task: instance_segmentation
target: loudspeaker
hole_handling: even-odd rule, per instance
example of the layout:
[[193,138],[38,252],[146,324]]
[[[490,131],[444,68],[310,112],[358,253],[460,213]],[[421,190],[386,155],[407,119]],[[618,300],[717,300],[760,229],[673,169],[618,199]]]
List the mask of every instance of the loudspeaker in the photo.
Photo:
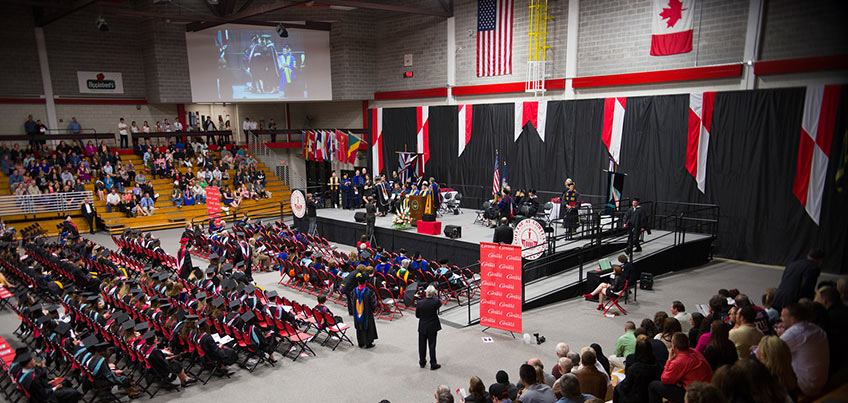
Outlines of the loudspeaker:
[[422,221],[429,222],[437,221],[436,220],[436,215],[434,214],[423,214],[422,217]]
[[460,226],[452,225],[446,225],[444,231],[445,236],[446,236],[452,239],[460,238],[461,236],[461,228]]
[[640,280],[639,288],[645,290],[652,290],[653,286],[653,278],[652,273],[641,273]]
[[366,213],[364,212],[356,212],[354,216],[355,221],[357,222],[364,223],[366,220]]

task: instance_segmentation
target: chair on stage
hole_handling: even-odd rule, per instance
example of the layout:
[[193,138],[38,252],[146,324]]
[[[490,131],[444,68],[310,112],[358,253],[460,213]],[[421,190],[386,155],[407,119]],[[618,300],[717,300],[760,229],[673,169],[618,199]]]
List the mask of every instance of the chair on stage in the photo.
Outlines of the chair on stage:
[[619,305],[619,301],[626,293],[629,285],[629,281],[626,281],[624,287],[620,293],[616,294],[608,289],[607,294],[609,298],[604,305],[604,309],[603,314],[605,315],[614,307],[624,315],[628,315],[625,309]]
[[482,206],[482,209],[476,211],[476,217],[473,223],[475,224],[478,223],[485,224],[485,216],[486,212],[490,209],[491,205],[491,201],[485,201]]

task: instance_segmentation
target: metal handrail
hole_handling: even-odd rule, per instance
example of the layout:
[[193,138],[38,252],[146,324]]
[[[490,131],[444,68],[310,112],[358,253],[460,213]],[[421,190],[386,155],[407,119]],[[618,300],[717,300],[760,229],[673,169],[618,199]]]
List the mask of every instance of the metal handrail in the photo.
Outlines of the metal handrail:
[[45,213],[63,213],[73,211],[79,211],[83,200],[87,198],[92,201],[92,191],[83,191],[81,192],[74,192],[58,193],[35,195],[22,195],[0,196],[0,216],[21,215],[31,215]]
[[[266,210],[270,207],[276,206],[280,206],[281,217],[284,210],[285,202],[270,201],[268,202],[263,202],[245,209],[233,210],[227,213],[222,212],[217,214],[218,218],[226,220],[235,220],[239,214],[249,217],[249,213]],[[202,223],[207,221],[211,218],[209,214],[203,214],[191,218],[190,223],[195,224]]]

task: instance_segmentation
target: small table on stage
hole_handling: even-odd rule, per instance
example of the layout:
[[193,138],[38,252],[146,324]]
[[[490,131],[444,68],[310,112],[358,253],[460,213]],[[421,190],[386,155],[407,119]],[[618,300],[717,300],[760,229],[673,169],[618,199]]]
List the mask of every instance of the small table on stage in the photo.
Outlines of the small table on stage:
[[442,226],[441,227],[441,222],[437,221],[424,221],[422,220],[417,222],[417,232],[422,234],[435,235],[440,235]]

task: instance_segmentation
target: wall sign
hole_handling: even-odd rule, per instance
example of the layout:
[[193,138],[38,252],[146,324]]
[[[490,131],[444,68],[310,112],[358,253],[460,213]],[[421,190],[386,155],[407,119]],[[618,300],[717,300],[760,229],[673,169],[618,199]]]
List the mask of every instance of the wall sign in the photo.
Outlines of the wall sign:
[[121,72],[99,72],[77,71],[78,78],[79,92],[86,94],[123,94],[124,92]]
[[304,217],[306,212],[305,197],[303,191],[299,189],[294,189],[291,194],[291,208],[294,216],[300,219]]
[[534,260],[540,257],[545,250],[546,246],[546,235],[543,228],[540,223],[533,219],[528,218],[521,221],[517,224],[514,230],[514,234],[513,245],[521,247],[522,251],[523,257],[529,260]]

